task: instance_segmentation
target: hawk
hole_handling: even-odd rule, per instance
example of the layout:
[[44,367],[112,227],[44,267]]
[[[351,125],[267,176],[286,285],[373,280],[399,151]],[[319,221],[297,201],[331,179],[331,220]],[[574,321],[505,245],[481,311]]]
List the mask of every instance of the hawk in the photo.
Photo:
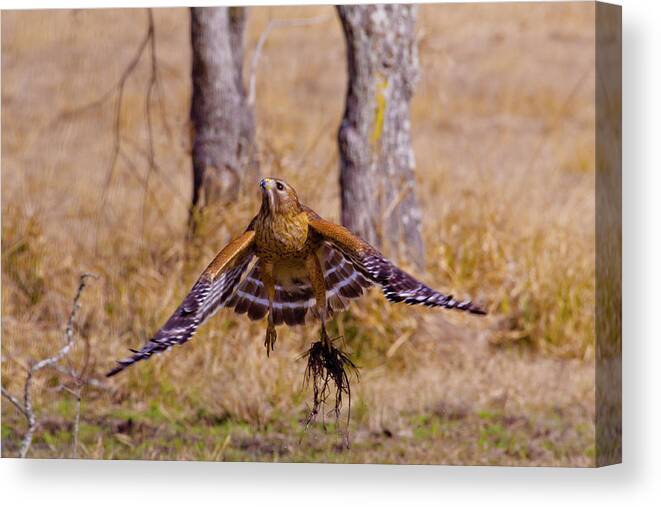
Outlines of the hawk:
[[300,203],[296,191],[282,179],[264,177],[259,184],[262,195],[262,206],[245,231],[221,250],[205,270],[174,313],[153,337],[140,350],[132,350],[133,355],[120,361],[106,376],[113,376],[135,363],[190,340],[200,326],[221,308],[233,308],[237,314],[246,314],[252,321],[268,317],[265,344],[267,356],[274,348],[277,336],[276,326],[283,324],[293,326],[320,319],[322,344],[330,343],[325,326],[328,317],[346,308],[350,299],[359,297],[372,285],[378,286],[389,301],[464,311],[479,315],[485,314],[484,310],[470,301],[460,301],[436,291],[396,266],[371,245],[342,226],[326,221],[311,209]]

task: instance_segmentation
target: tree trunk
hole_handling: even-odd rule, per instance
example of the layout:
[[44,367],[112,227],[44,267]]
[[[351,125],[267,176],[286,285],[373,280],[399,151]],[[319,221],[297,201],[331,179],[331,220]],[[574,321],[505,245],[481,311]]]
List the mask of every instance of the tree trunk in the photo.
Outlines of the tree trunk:
[[207,204],[233,200],[237,195],[245,176],[256,176],[257,168],[256,151],[254,142],[255,130],[254,112],[248,104],[243,81],[243,38],[246,15],[246,8],[232,7],[215,7],[211,8],[191,8],[192,78],[193,88],[190,114],[193,132],[193,147],[192,151],[194,183],[193,188],[192,211]]
[[421,216],[416,197],[414,168],[415,162],[410,137],[410,121],[409,106],[418,73],[418,60],[415,39],[415,25],[416,7],[409,5],[361,5],[337,7],[345,35],[348,66],[348,85],[344,115],[338,134],[340,154],[340,177],[343,224],[388,254],[406,258],[420,268],[424,267],[424,251],[420,228]]

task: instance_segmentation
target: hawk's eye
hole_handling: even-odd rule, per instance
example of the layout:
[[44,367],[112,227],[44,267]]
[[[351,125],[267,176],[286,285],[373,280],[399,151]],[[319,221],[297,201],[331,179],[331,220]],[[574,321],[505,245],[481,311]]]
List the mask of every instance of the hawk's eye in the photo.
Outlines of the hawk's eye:
[[284,185],[282,183],[278,182],[277,181],[276,186],[277,190],[280,191],[284,190]]

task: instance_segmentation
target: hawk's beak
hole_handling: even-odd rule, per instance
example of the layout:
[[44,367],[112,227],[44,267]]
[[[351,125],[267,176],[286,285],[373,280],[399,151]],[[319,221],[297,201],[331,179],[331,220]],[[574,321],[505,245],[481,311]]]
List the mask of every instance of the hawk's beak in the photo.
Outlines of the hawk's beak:
[[260,181],[260,188],[264,191],[272,190],[275,186],[275,182],[270,178],[262,178]]
[[274,196],[275,182],[270,178],[262,178],[259,185],[263,195],[263,199],[267,199],[270,211],[274,213],[275,211],[275,194]]

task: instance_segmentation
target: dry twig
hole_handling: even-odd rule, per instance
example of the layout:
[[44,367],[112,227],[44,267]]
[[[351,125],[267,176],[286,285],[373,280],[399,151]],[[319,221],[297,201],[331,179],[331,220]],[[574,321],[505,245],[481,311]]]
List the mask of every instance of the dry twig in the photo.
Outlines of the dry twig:
[[150,60],[150,75],[146,90],[145,103],[145,119],[147,131],[147,143],[148,147],[146,156],[148,165],[146,177],[143,185],[144,189],[142,207],[142,230],[144,235],[146,217],[147,201],[150,196],[149,184],[152,173],[158,173],[158,166],[155,155],[154,129],[152,109],[153,96],[156,92],[161,120],[168,138],[172,141],[172,134],[167,121],[163,97],[164,93],[158,70],[155,27],[152,9],[147,9],[147,29],[144,37],[139,44],[136,52],[122,73],[116,84],[98,99],[81,109],[85,109],[101,104],[111,97],[116,96],[113,132],[113,147],[109,166],[103,186],[96,228],[97,239],[103,212],[107,203],[108,193],[113,180],[115,171],[120,155],[127,156],[122,150],[121,122],[123,101],[126,84],[142,59],[143,55],[148,51]]
[[274,29],[281,28],[308,26],[319,24],[331,19],[331,16],[325,15],[308,18],[292,19],[280,19],[270,20],[265,29],[262,33],[259,38],[253,54],[250,67],[248,93],[247,101],[249,105],[254,105],[256,94],[256,81],[257,69],[263,48],[269,35]]
[[[28,428],[22,442],[19,454],[20,458],[25,458],[30,448],[38,422],[32,400],[32,381],[35,373],[44,368],[56,366],[64,357],[68,355],[74,345],[74,325],[80,306],[80,298],[89,278],[97,276],[89,273],[83,273],[80,278],[78,289],[74,298],[72,307],[65,330],[65,344],[57,353],[36,363],[31,364],[28,368],[23,391],[23,399],[22,403],[3,387],[2,394],[26,417]],[[76,452],[77,442],[77,433],[80,417],[80,389],[77,396],[77,407],[74,436],[74,457]]]

